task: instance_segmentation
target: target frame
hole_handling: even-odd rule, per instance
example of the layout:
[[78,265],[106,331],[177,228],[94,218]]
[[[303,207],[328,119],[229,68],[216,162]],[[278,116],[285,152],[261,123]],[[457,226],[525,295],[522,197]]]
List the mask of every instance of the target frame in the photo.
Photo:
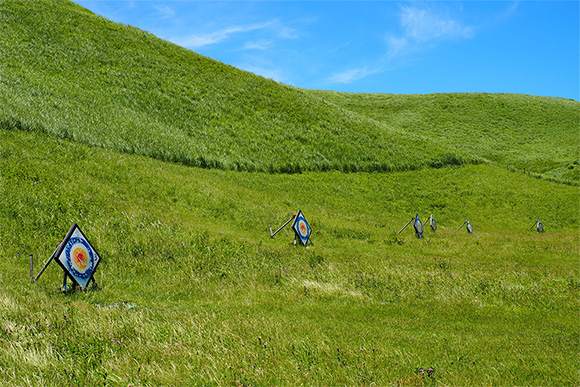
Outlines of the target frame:
[[101,260],[100,256],[76,223],[71,228],[54,254],[56,261],[70,279],[84,290],[96,271]]
[[311,236],[312,230],[307,221],[304,215],[301,210],[299,210],[294,221],[292,225],[292,229],[294,230],[297,237],[301,241],[304,246],[306,246]]
[[437,230],[437,224],[432,214],[431,214],[429,222],[430,222],[430,226],[433,232],[436,232]]
[[473,228],[468,220],[467,222],[466,220],[466,228],[469,234],[473,234]]
[[416,215],[413,224],[415,231],[416,237],[420,239],[424,238],[423,237],[423,234],[424,228],[422,223],[417,213]]

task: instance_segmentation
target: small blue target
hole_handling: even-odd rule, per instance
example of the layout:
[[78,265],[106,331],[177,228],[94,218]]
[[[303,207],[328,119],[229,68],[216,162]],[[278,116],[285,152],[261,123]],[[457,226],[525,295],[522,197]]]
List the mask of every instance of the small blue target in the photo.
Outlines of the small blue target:
[[433,216],[434,215],[431,215],[430,220],[430,226],[433,232],[436,232],[437,228],[437,224]]
[[469,234],[472,234],[473,233],[473,229],[469,221],[467,219],[466,223],[466,227]]
[[418,238],[423,238],[423,226],[419,218],[418,214],[417,213],[414,222],[414,227],[417,239]]
[[544,227],[540,220],[538,220],[537,225],[537,231],[543,233],[544,231]]

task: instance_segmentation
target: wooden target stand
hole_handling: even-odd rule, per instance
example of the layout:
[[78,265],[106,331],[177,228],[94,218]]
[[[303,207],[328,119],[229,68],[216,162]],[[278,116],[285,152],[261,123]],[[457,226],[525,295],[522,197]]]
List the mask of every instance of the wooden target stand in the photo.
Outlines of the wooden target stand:
[[[419,217],[418,213],[409,220],[397,234],[398,235],[405,230],[408,225],[413,221],[413,226],[415,230],[415,234],[418,239],[423,239],[424,224],[428,222],[422,223]],[[432,213],[429,218],[429,222],[432,232],[436,232],[437,228],[437,224]]]
[[293,245],[296,246],[299,239],[303,245],[307,246],[309,242],[312,244],[310,238],[312,230],[305,217],[300,209],[297,214],[293,216],[274,232],[273,233],[272,229],[270,225],[270,237],[272,238],[293,220],[292,228],[295,232]]
[[92,284],[93,288],[99,289],[95,279],[94,274],[101,260],[99,255],[82,232],[76,223],[69,229],[67,234],[47,261],[35,278],[33,275],[33,256],[30,254],[30,277],[32,282],[36,282],[40,277],[51,262],[55,260],[63,271],[63,284],[61,289],[62,293],[67,291],[67,277],[72,281],[72,289],[74,292],[79,286],[82,290],[86,290],[89,284]]

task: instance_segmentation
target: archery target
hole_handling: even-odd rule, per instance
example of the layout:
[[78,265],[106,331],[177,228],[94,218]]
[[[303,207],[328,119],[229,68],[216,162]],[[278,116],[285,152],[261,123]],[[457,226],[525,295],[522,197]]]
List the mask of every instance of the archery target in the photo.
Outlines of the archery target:
[[293,225],[293,228],[296,234],[305,247],[311,235],[311,229],[302,212],[300,210],[296,217],[296,219]]
[[434,215],[431,215],[430,220],[430,226],[433,232],[434,230],[434,233],[437,229],[437,224],[433,216]]
[[414,222],[414,226],[417,238],[422,238],[423,230],[423,226],[420,220],[418,215],[416,215]]
[[473,233],[473,229],[469,221],[466,221],[466,228],[468,232],[468,233],[472,234]]
[[542,223],[538,219],[537,226],[537,231],[540,232],[544,232],[544,227]]
[[63,245],[58,256],[58,261],[63,268],[67,271],[71,278],[84,289],[92,276],[100,259],[100,258],[76,224],[72,233]]

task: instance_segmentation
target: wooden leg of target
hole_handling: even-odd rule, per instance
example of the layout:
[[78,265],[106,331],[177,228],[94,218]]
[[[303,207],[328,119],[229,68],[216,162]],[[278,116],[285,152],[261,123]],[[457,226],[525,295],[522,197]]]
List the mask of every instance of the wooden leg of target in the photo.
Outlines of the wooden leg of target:
[[33,256],[31,253],[30,258],[30,281],[32,282],[34,281],[33,268]]
[[63,283],[62,292],[66,292],[66,287],[67,275],[66,271],[63,271],[64,273]]

